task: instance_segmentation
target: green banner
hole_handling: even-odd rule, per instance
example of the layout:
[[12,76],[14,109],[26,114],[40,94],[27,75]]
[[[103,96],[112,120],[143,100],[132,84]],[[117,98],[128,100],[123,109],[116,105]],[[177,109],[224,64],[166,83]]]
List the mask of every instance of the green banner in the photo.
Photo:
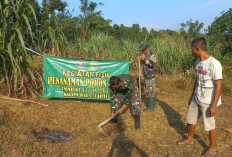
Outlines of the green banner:
[[43,80],[44,86],[43,97],[60,98],[68,98],[87,99],[110,100],[110,96],[108,86],[109,78],[112,76],[116,76],[122,74],[129,74],[129,61],[95,60],[83,60],[67,58],[50,56],[43,56]]

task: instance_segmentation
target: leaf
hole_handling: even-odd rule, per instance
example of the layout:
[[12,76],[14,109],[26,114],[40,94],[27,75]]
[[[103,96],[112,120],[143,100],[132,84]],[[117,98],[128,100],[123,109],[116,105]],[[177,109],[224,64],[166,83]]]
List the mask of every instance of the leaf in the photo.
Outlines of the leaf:
[[35,21],[37,22],[37,18],[33,7],[29,4],[26,5],[30,8],[30,9],[32,12],[34,16]]
[[11,43],[9,43],[7,44],[7,48],[8,52],[7,50],[9,57],[10,55],[10,59],[11,61],[12,67],[14,67],[14,59],[12,54]]
[[35,79],[35,77],[31,69],[32,68],[27,67],[26,70],[29,74],[33,81],[36,86],[37,89],[36,77]]
[[17,33],[19,39],[21,43],[23,48],[24,48],[25,52],[26,52],[25,46],[22,34],[19,28],[15,28],[15,30]]
[[26,23],[30,33],[32,39],[32,43],[33,41],[34,43],[32,33],[31,26],[28,19],[26,15],[22,14],[24,15],[22,15]]

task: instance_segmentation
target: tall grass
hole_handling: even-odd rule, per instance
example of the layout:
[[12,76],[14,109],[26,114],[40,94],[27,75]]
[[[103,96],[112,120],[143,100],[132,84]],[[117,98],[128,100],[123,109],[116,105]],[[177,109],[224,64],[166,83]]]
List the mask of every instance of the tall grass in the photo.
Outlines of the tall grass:
[[[25,78],[29,76],[33,83],[36,87],[36,82],[35,77],[28,63],[31,59],[31,57],[26,51],[23,47],[25,46],[25,42],[24,37],[26,36],[31,39],[32,44],[33,43],[32,32],[30,22],[28,15],[32,16],[36,22],[36,18],[34,10],[30,4],[28,4],[26,0],[5,0],[0,2],[0,50],[0,82],[6,82],[9,95],[17,95],[15,94],[23,95],[28,92],[27,88],[30,82]],[[22,47],[19,46],[21,43]]]
[[69,43],[68,56],[68,57],[72,57],[82,59],[91,59],[112,60],[125,60],[130,61],[134,66],[134,62],[136,62],[136,59],[139,52],[137,51],[138,47],[137,43],[133,43],[133,42],[128,40],[124,40],[120,41],[111,36],[108,35],[104,33],[98,33],[94,35],[88,40],[77,39],[75,43]]
[[[94,35],[88,40],[77,39],[75,43],[70,43],[68,47],[69,47],[67,56],[82,59],[91,59],[114,60],[125,60],[130,61],[131,65],[131,69],[137,69],[138,65],[137,56],[142,54],[138,51],[138,47],[139,43],[128,40],[118,40],[113,37],[108,35],[104,33],[98,33]],[[190,46],[185,41],[179,34],[174,35],[176,36],[171,36],[167,38],[162,37],[152,38],[150,42],[151,49],[155,54],[157,58],[157,68],[156,68],[159,72],[166,73],[171,73],[171,74],[179,72],[184,72],[192,67],[195,61],[193,56],[190,50]]]
[[38,42],[38,43],[40,50],[43,50],[48,53],[55,53],[55,55],[60,55],[64,56],[66,52],[65,53],[65,48],[67,45],[67,39],[62,31],[62,24],[59,24],[57,21],[57,17],[54,15],[52,15],[50,20],[42,21],[42,25],[37,29],[39,29],[43,30],[38,33],[40,37],[40,42]]

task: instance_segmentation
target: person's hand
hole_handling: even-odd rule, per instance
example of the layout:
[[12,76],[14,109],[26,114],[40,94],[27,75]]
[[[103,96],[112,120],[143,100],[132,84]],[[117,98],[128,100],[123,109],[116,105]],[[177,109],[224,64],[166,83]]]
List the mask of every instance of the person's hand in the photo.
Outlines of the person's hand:
[[141,56],[139,56],[137,57],[139,61],[141,60]]
[[143,53],[141,57],[142,60],[145,60],[145,54]]
[[216,106],[210,106],[209,110],[210,114],[211,118],[212,117],[216,114],[217,110],[216,111]]
[[122,106],[123,109],[126,109],[127,107],[126,103],[125,105],[124,103]]
[[111,117],[112,119],[116,116],[115,115],[114,113],[111,113]]

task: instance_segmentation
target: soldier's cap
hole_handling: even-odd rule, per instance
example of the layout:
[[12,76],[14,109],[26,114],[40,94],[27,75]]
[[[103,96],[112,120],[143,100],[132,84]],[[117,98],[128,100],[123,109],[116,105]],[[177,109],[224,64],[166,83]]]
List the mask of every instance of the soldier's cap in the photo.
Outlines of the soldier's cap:
[[139,51],[143,51],[151,46],[150,45],[148,42],[143,41],[143,42],[140,43],[139,47]]

